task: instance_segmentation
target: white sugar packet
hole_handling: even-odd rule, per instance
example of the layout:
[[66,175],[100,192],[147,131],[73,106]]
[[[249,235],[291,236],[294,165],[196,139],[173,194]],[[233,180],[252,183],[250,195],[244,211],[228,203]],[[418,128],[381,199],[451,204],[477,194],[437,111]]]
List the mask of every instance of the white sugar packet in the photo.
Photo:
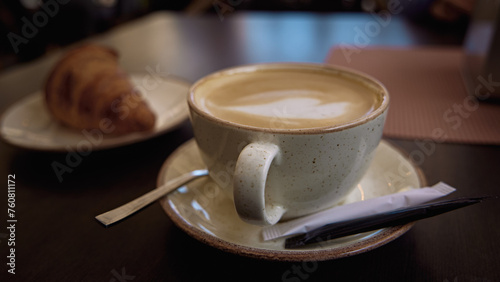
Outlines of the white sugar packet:
[[262,234],[265,241],[270,240],[289,235],[307,232],[327,224],[358,218],[408,207],[424,203],[447,195],[455,191],[456,189],[442,182],[440,182],[431,187],[417,188],[393,194],[378,197],[331,208],[317,213],[269,226],[263,228]]

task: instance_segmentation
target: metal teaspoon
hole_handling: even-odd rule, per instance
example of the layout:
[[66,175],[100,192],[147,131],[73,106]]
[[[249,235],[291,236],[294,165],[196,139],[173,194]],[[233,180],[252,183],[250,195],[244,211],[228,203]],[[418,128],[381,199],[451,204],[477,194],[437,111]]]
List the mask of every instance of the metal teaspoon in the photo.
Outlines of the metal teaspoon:
[[195,170],[177,177],[171,180],[159,187],[130,202],[112,210],[99,215],[95,217],[102,224],[107,227],[135,213],[155,201],[191,181],[200,177],[208,175],[208,170],[204,169],[199,170]]

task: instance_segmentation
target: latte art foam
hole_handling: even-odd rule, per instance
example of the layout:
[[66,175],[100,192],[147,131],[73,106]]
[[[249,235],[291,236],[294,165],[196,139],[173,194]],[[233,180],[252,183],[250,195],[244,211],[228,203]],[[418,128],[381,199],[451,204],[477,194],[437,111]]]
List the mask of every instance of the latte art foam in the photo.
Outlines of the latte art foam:
[[[323,103],[322,100],[314,97],[309,97],[307,91],[302,91],[305,92],[303,96],[298,96],[291,94],[296,90],[292,90],[289,97],[282,97],[270,103],[262,104],[259,102],[252,104],[236,106],[226,106],[225,110],[230,111],[251,114],[270,118],[275,117],[286,119],[312,119],[316,120],[334,118],[344,115],[348,112],[349,103],[345,102],[339,102]],[[217,105],[212,105],[213,107],[217,107]],[[268,94],[272,95],[272,93],[264,93]],[[225,109],[218,109],[221,111]]]
[[247,73],[234,74],[207,81],[202,88],[197,90],[202,94],[196,98],[196,103],[209,113],[216,117],[239,124],[265,128],[275,128],[298,129],[321,127],[331,127],[351,122],[364,116],[373,111],[378,102],[373,90],[359,82],[336,75],[328,74],[321,72],[309,72],[289,70],[266,70]]

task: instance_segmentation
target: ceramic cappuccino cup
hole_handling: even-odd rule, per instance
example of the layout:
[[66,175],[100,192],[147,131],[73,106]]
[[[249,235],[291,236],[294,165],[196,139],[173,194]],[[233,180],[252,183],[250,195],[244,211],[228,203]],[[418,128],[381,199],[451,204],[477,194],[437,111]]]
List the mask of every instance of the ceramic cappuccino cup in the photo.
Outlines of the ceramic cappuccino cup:
[[319,64],[282,63],[249,65],[226,69],[209,75],[199,80],[191,87],[188,100],[193,131],[202,159],[208,168],[212,179],[233,198],[236,210],[240,218],[251,224],[266,225],[316,212],[339,203],[353,190],[366,171],[381,138],[389,103],[388,92],[382,84],[367,75],[347,69]]

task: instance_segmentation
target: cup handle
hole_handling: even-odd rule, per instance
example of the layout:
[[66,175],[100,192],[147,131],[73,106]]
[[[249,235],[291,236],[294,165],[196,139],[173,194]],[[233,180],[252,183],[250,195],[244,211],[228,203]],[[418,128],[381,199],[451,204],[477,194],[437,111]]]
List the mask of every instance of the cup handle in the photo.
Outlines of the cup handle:
[[265,190],[266,182],[270,166],[273,161],[279,157],[279,147],[274,144],[268,143],[251,143],[244,148],[241,152],[236,163],[233,184],[233,189],[235,206],[240,218],[249,223],[259,225],[272,225],[278,222],[285,210],[281,205],[274,203],[266,203]]

